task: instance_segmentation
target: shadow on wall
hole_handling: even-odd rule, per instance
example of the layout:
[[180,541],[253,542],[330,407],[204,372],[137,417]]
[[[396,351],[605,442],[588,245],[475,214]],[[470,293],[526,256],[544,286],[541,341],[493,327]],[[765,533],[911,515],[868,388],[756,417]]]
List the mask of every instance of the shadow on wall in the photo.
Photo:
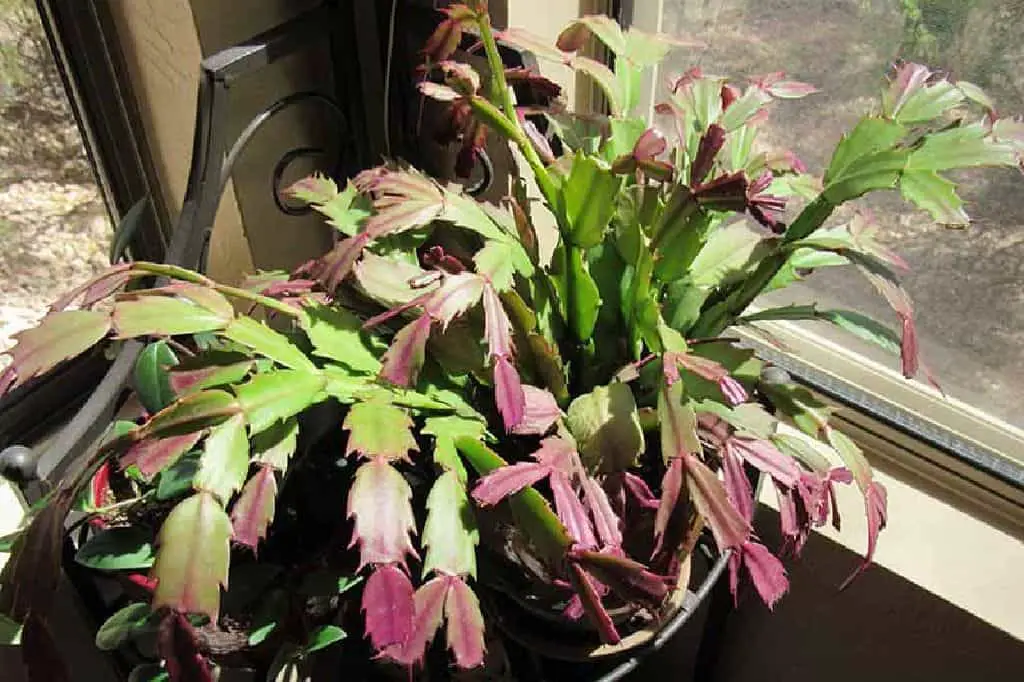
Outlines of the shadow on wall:
[[[947,682],[992,682],[1019,679],[1024,675],[1024,643],[878,565],[871,568],[843,593],[836,588],[857,564],[858,556],[818,534],[813,534],[799,560],[788,562],[792,589],[770,614],[748,589],[741,597],[739,609],[731,615],[723,635],[721,653],[712,682],[826,682]],[[678,669],[666,655],[639,674],[638,679],[678,679]],[[758,528],[772,531],[761,534],[768,546],[779,546],[777,513],[762,507]]]

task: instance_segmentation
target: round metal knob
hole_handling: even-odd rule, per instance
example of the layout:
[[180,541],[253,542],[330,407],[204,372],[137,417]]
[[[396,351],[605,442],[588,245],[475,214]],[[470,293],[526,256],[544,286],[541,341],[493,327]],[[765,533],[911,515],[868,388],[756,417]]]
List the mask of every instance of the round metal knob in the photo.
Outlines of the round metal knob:
[[12,445],[0,451],[0,475],[14,483],[21,485],[36,479],[37,475],[37,459],[35,454],[30,448],[20,445]]

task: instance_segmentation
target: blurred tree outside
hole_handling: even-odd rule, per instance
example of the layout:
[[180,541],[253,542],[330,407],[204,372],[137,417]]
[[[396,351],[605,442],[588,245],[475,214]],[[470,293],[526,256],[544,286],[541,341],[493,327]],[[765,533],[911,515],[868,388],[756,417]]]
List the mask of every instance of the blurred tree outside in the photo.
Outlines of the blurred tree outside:
[[30,0],[0,0],[0,123],[3,132],[0,145],[1,182],[31,178],[60,179],[88,182],[93,179],[82,148],[81,139],[63,89],[63,85],[54,62],[34,3]]
[[1006,2],[1002,0],[901,0],[904,17],[904,37],[900,52],[905,56],[948,70],[958,77],[1003,93],[1010,89],[1017,101],[1023,100],[1021,67],[1024,63],[1024,45],[1021,40],[1021,26],[1024,21],[1024,2]]

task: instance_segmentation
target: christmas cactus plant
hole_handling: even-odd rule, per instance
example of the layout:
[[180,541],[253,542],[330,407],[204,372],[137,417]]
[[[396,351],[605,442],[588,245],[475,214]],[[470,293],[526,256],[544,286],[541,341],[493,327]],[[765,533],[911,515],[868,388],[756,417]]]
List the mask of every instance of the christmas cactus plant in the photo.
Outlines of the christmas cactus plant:
[[[610,104],[608,116],[576,116],[558,100],[559,87],[536,72],[502,68],[484,2],[452,6],[426,47],[421,93],[448,106],[464,169],[472,167],[488,138],[507,141],[519,166],[503,203],[482,203],[397,161],[363,172],[343,187],[320,175],[297,183],[291,193],[323,214],[340,235],[333,251],[290,274],[262,273],[232,287],[174,265],[122,263],[63,298],[37,328],[21,333],[0,383],[8,391],[101,343],[143,339],[132,393],[105,440],[78,475],[59,483],[17,538],[3,581],[0,606],[19,625],[28,659],[46,665],[48,605],[69,513],[82,512],[79,563],[114,577],[134,599],[103,626],[99,644],[112,648],[149,632],[172,680],[208,679],[225,650],[292,667],[345,636],[341,626],[359,619],[373,655],[415,668],[436,636],[444,638],[455,667],[472,668],[484,663],[488,579],[478,571],[478,558],[518,569],[565,619],[587,619],[600,642],[615,644],[632,627],[666,618],[672,592],[686,588],[688,555],[705,527],[728,558],[733,592],[748,582],[770,608],[788,588],[779,552],[799,552],[813,527],[839,521],[833,486],[855,483],[863,494],[868,522],[866,567],[886,520],[886,493],[855,443],[829,424],[829,409],[802,387],[766,378],[761,362],[726,331],[775,319],[827,321],[894,352],[908,378],[919,370],[913,308],[897,277],[904,263],[881,244],[867,215],[837,209],[871,191],[894,190],[945,225],[968,221],[947,170],[1021,164],[1024,123],[1000,117],[980,89],[913,64],[896,65],[879,102],[839,143],[822,178],[811,174],[794,155],[759,148],[757,134],[776,101],[812,95],[814,88],[776,74],[751,79],[745,88],[695,69],[674,80],[668,101],[658,106],[672,133],[665,136],[637,113],[641,76],[673,47],[672,41],[589,16],[567,26],[553,48],[512,29],[497,37],[592,76]],[[754,299],[823,267],[859,268],[894,308],[896,329],[851,311],[805,306],[751,310]],[[752,471],[777,491],[785,547],[768,549],[752,529],[755,501]],[[452,58],[464,32],[476,35],[490,68],[485,75]],[[593,38],[614,54],[614,70],[580,53]],[[540,104],[518,107],[511,84],[540,94]]]

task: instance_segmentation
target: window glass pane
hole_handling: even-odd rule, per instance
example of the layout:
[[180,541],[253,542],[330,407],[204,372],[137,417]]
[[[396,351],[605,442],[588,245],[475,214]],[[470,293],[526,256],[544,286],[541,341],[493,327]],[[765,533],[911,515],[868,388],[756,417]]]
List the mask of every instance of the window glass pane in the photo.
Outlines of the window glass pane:
[[[0,0],[0,352],[12,346],[11,335],[33,325],[60,294],[93,275],[106,265],[112,230],[81,140],[33,0]],[[0,356],[0,366],[7,363],[7,356]]]
[[[1024,2],[1012,0],[665,0],[662,30],[667,33],[699,38],[706,47],[677,50],[661,73],[658,100],[665,96],[665,82],[695,65],[705,72],[736,78],[786,70],[788,77],[814,84],[822,91],[804,100],[776,103],[760,142],[794,150],[814,174],[821,174],[840,135],[877,101],[882,76],[897,57],[922,62],[982,86],[995,98],[1001,115],[1024,112]],[[973,222],[969,229],[954,231],[934,225],[927,215],[904,203],[897,194],[877,195],[859,204],[871,208],[882,225],[881,240],[904,256],[913,270],[903,281],[915,301],[924,359],[948,393],[1018,426],[1024,426],[1024,206],[1024,180],[1018,171],[1004,169],[965,173],[961,193]],[[884,301],[849,267],[819,271],[803,284],[769,296],[761,304],[809,301],[812,296],[828,305],[857,309],[896,324]],[[857,342],[815,323],[813,331],[838,338],[860,351]],[[869,346],[862,350],[896,368],[898,362]]]

